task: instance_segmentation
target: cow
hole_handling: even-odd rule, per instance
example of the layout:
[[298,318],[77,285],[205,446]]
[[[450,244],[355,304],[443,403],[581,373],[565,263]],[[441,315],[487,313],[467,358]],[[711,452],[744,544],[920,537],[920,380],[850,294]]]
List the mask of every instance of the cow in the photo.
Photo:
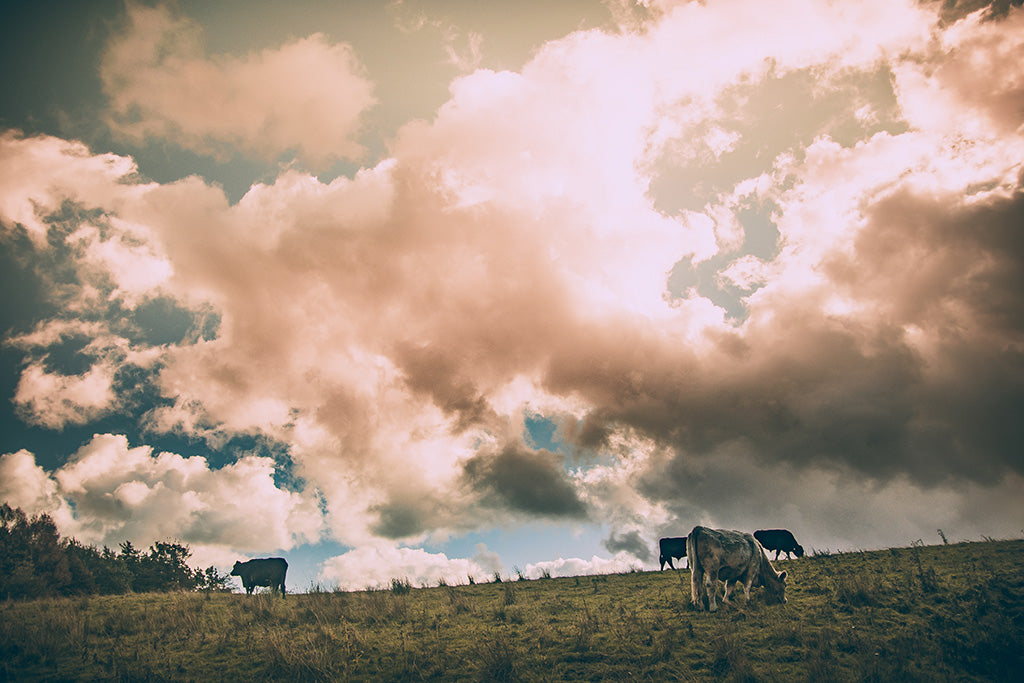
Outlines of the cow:
[[252,594],[256,586],[266,586],[279,590],[282,596],[286,594],[285,585],[285,578],[288,565],[285,559],[277,557],[271,558],[254,559],[244,562],[236,561],[230,574],[232,576],[239,576],[247,594]]
[[[718,581],[723,581],[725,585],[722,601],[727,604],[730,586],[743,582],[746,600],[749,601],[750,587],[755,586],[766,588],[766,598],[769,603],[786,603],[785,593],[787,572],[777,573],[768,559],[762,546],[751,534],[742,531],[712,529],[696,525],[687,538],[687,550],[691,571],[691,602],[698,610],[706,608],[711,612],[717,609],[716,598]],[[707,588],[710,584],[712,589],[709,595]]]
[[686,545],[687,541],[687,537],[668,537],[659,539],[659,553],[660,570],[663,570],[666,563],[674,570],[673,558],[682,559],[686,557],[687,551]]
[[802,546],[798,544],[794,536],[789,530],[783,529],[756,530],[753,535],[767,551],[775,550],[775,560],[779,560],[779,553],[782,552],[786,553],[786,558],[791,559],[790,553],[794,553],[798,559],[804,556],[804,550]]

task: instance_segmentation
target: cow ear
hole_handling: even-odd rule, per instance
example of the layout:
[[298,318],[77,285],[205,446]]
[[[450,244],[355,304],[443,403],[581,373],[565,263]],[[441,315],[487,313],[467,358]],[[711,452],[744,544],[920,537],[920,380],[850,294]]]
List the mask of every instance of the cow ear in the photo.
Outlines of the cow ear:
[[785,582],[787,577],[787,571],[784,570],[780,573],[779,578],[784,582]]

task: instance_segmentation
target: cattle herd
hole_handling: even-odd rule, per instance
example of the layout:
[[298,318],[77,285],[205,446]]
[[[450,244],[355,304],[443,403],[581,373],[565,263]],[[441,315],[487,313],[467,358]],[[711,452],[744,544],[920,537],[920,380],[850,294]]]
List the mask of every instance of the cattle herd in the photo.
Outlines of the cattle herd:
[[715,529],[696,525],[687,537],[666,537],[659,540],[659,561],[661,571],[667,563],[674,570],[673,559],[688,558],[691,571],[691,603],[699,609],[717,610],[717,583],[724,583],[722,602],[728,602],[730,589],[741,583],[748,601],[751,587],[765,587],[768,601],[772,603],[785,603],[787,571],[777,572],[767,557],[767,551],[774,550],[777,561],[781,551],[788,559],[793,555],[803,557],[804,551],[790,531],[783,529],[758,530],[752,534],[740,531]]
[[[723,603],[728,602],[730,589],[741,583],[748,601],[751,587],[765,587],[768,601],[772,603],[785,603],[787,571],[777,572],[767,557],[767,551],[774,550],[776,561],[782,551],[789,560],[792,554],[803,558],[804,551],[790,531],[783,529],[758,530],[752,533],[695,526],[687,537],[666,537],[659,540],[659,559],[661,571],[667,563],[671,569],[676,569],[672,560],[688,558],[691,571],[691,603],[699,609],[716,610],[718,582],[724,583]],[[247,594],[252,594],[256,586],[268,586],[284,595],[287,564],[284,558],[264,558],[235,563],[230,575],[239,577]]]

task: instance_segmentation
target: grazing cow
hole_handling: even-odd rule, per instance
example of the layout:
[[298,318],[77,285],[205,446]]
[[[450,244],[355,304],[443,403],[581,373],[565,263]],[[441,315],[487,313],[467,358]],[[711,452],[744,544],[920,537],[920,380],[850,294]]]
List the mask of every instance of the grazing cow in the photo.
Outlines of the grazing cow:
[[[784,603],[787,572],[777,573],[768,559],[762,546],[751,534],[739,531],[711,529],[697,525],[688,536],[687,550],[691,571],[691,602],[699,609],[716,610],[717,581],[724,581],[725,587],[722,602],[728,602],[730,584],[743,583],[747,602],[751,586],[765,586],[767,599],[770,603]],[[708,585],[713,586],[709,596]]]
[[769,551],[775,550],[775,560],[779,560],[779,552],[785,552],[787,559],[791,559],[789,554],[793,553],[799,558],[804,557],[804,549],[799,545],[791,532],[785,529],[771,529],[769,530],[761,530],[755,531],[753,535],[764,548]]
[[284,558],[264,558],[250,560],[246,562],[236,561],[230,575],[240,577],[247,594],[252,594],[255,586],[266,586],[278,589],[283,597],[285,593],[285,578],[288,564]]
[[659,553],[660,570],[663,570],[666,563],[674,570],[673,558],[682,559],[686,557],[686,550],[687,537],[668,537],[659,539]]

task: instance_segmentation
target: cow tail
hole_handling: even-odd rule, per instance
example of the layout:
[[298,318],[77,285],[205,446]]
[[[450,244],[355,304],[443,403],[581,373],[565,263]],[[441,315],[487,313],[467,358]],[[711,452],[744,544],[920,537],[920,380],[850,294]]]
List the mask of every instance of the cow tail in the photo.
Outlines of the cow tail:
[[700,527],[695,527],[688,536],[686,544],[687,548],[687,555],[691,572],[691,604],[700,609],[702,605],[703,577],[703,572],[701,562],[697,552],[698,542],[698,535],[700,531]]

